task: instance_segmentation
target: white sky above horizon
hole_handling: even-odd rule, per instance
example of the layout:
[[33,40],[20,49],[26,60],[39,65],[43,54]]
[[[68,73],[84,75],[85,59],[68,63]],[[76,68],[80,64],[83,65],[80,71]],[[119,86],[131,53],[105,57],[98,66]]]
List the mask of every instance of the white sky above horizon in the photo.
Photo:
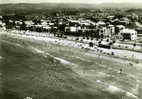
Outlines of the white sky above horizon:
[[49,3],[47,2],[52,3],[88,3],[92,4],[107,3],[142,3],[142,0],[0,0],[0,4],[7,3],[42,3],[46,2]]

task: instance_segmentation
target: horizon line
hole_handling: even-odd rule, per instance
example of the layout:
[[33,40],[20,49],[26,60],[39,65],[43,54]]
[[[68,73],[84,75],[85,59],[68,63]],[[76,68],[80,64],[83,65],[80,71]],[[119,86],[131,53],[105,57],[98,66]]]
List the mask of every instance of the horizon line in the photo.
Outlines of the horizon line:
[[10,2],[12,3],[0,3],[0,5],[5,4],[44,4],[48,3],[55,4],[88,4],[93,5],[106,4],[142,4],[142,2],[104,2],[98,3],[100,2],[96,3],[91,3],[77,2],[20,2],[14,3]]

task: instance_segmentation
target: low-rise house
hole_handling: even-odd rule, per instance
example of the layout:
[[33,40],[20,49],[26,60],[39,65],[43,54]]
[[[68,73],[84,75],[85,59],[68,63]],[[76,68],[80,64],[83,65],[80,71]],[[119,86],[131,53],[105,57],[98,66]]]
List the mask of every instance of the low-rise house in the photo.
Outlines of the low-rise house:
[[120,31],[120,35],[122,36],[123,40],[137,40],[137,31],[133,29],[124,29]]
[[96,23],[91,21],[90,23],[91,25],[96,26]]
[[22,25],[22,21],[15,21],[15,24],[18,25]]
[[41,25],[46,26],[48,24],[47,21],[48,20],[41,20]]
[[51,22],[49,23],[47,24],[51,26],[52,26],[56,25],[55,24]]
[[77,27],[73,26],[71,27],[70,28],[70,32],[77,32]]
[[132,20],[136,20],[135,21],[139,19],[139,16],[137,14],[133,13],[132,14]]
[[5,28],[6,24],[1,21],[0,22],[0,28],[3,28],[1,29],[6,30],[6,26]]
[[26,27],[29,27],[33,25],[34,24],[33,21],[25,21]]
[[69,26],[65,27],[65,32],[69,32],[76,33],[81,29],[80,26],[72,26],[68,27]]
[[107,19],[111,20],[114,19],[115,16],[107,16]]
[[106,26],[106,23],[102,21],[100,21],[95,24],[99,26],[99,27],[103,27]]
[[130,20],[126,17],[124,17],[120,19],[120,24],[125,25],[125,26],[129,24],[130,22]]
[[2,20],[1,22],[0,20],[0,26],[4,25],[3,24]]
[[138,38],[142,38],[142,27],[138,27],[140,28],[136,28]]
[[50,32],[51,28],[50,26],[44,26],[43,29],[44,32]]
[[4,17],[0,16],[0,20]]

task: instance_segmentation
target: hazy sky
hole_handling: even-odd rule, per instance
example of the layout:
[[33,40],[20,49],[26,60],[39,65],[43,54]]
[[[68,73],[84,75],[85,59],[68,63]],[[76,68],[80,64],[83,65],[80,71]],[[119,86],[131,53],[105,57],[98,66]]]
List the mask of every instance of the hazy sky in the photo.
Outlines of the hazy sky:
[[93,4],[102,3],[111,3],[109,2],[113,3],[111,2],[116,3],[125,3],[123,2],[128,3],[142,3],[142,0],[0,0],[0,3],[37,3],[48,2],[52,2],[61,3],[59,2],[64,3],[95,3]]

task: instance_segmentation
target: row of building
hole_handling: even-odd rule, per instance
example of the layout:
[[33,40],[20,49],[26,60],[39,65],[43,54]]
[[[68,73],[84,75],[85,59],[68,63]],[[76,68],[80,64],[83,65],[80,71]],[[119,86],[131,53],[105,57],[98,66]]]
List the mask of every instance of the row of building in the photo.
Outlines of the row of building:
[[[0,18],[0,27],[6,29],[7,25],[14,25],[13,29],[14,28],[17,29],[21,29],[34,31],[41,32],[64,32],[64,34],[69,35],[87,36],[100,37],[98,38],[112,37],[117,35],[121,37],[121,39],[125,39],[136,40],[138,38],[137,35],[137,31],[134,29],[132,29],[126,28],[126,26],[122,24],[120,25],[121,24],[115,25],[110,23],[112,22],[108,22],[102,21],[94,22],[88,19],[79,18],[77,19],[73,19],[69,18],[65,19],[61,18],[56,19],[56,21],[41,19],[40,22],[36,22],[36,23],[32,20],[8,20],[8,23],[6,20],[6,22],[2,20],[2,15]],[[119,19],[122,20],[119,22],[122,22],[126,24],[129,24],[130,19],[129,21],[127,18],[123,18]],[[113,21],[119,21],[116,19],[112,19],[115,17],[113,16],[107,16],[108,20]]]

